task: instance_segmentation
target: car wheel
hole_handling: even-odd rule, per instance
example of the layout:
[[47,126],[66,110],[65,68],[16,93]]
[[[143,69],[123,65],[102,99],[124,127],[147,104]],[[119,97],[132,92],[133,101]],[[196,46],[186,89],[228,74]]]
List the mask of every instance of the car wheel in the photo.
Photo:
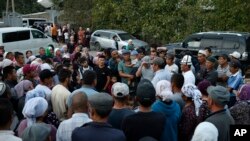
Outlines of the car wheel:
[[96,51],[100,51],[101,50],[101,46],[100,43],[96,42],[98,43],[95,43],[95,47]]

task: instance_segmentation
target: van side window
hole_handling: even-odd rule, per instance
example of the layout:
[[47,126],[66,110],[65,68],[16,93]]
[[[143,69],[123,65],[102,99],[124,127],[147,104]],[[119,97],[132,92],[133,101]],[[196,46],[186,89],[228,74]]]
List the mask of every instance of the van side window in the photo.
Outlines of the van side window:
[[186,43],[187,47],[190,48],[190,47],[193,48],[199,48],[201,43],[200,39],[196,38],[193,38],[189,39]]
[[19,41],[22,40],[26,40],[30,39],[30,31],[19,31],[18,33],[18,37]]
[[30,39],[30,31],[28,30],[26,31],[22,31],[14,32],[4,33],[2,34],[3,38],[3,43],[12,42],[26,40]]
[[239,39],[236,37],[224,37],[223,42],[224,40],[222,48],[231,49],[235,49],[239,48],[240,44],[239,43]]
[[221,48],[222,44],[222,39],[218,38],[203,38],[201,41],[201,48],[209,47],[216,48]]
[[34,39],[39,38],[45,38],[44,34],[40,32],[35,30],[31,30],[32,34]]
[[101,37],[106,39],[110,39],[110,37],[111,33],[103,32],[100,34]]

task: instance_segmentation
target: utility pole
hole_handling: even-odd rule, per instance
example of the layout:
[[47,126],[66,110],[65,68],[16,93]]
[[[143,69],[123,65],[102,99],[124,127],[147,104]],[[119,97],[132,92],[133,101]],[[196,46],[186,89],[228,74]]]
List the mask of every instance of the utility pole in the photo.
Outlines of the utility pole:
[[[12,13],[15,13],[15,7],[14,0],[11,0],[12,8]],[[6,14],[9,13],[9,0],[7,0],[6,5]]]

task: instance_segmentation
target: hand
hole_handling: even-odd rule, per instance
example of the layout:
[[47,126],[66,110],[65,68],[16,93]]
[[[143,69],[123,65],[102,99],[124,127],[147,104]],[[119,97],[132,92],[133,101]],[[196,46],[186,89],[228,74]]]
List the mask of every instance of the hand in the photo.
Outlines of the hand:
[[129,75],[128,79],[129,78],[131,80],[135,77],[133,75]]

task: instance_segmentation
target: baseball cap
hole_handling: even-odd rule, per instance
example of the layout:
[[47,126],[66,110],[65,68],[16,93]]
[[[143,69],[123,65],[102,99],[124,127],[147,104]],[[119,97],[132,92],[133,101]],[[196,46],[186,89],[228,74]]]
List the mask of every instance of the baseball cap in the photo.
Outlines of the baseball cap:
[[148,64],[150,64],[152,62],[150,56],[145,56],[142,58],[142,62],[144,62]]
[[122,51],[122,55],[129,54],[130,54],[130,51],[125,49],[123,50]]
[[131,53],[131,55],[134,55],[132,56],[137,55],[138,55],[138,52],[135,50],[134,49]]
[[229,64],[230,67],[239,68],[241,67],[241,65],[240,61],[236,60],[232,60]]
[[200,50],[199,49],[198,54],[202,54],[206,56],[207,56],[207,54],[205,50]]
[[117,82],[112,85],[112,90],[111,88],[112,94],[116,97],[124,97],[128,95],[129,95],[129,89],[128,85],[127,85],[123,83]]
[[230,99],[230,95],[225,87],[219,86],[210,86],[207,88],[207,92],[212,99],[222,106],[224,106],[228,103]]
[[155,89],[152,83],[150,83],[152,82],[146,79],[142,79],[138,85],[137,88],[136,92],[136,96],[141,100],[139,101],[145,101],[154,102],[156,98],[156,94],[155,96],[156,92]]
[[217,59],[215,57],[209,56],[206,60],[213,63],[217,62]]
[[27,64],[23,67],[23,69],[22,70],[24,75],[25,75],[31,72],[36,70],[37,67],[33,65]]
[[239,52],[235,51],[233,53],[229,54],[231,56],[237,59],[240,59],[241,55]]
[[190,55],[186,55],[182,58],[181,63],[181,64],[192,65],[192,60],[191,62],[192,57]]
[[97,93],[95,94],[94,94],[88,97],[89,102],[92,108],[100,110],[112,110],[112,109],[114,102],[112,96],[108,95],[110,94],[104,93]]
[[152,62],[153,64],[158,65],[162,65],[166,62],[160,57],[155,57],[153,61]]

